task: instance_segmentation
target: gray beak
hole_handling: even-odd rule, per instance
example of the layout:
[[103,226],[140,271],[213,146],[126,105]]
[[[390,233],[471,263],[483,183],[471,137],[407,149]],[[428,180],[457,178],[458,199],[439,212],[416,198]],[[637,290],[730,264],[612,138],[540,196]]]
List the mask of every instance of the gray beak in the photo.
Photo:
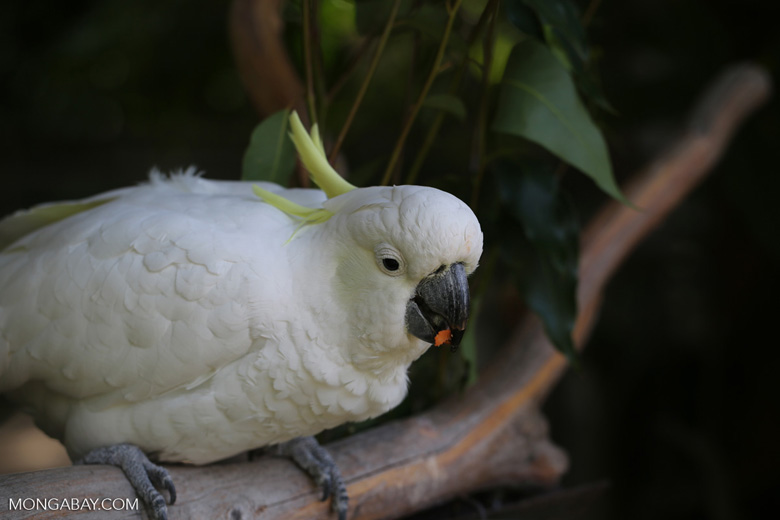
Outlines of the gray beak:
[[443,266],[423,279],[417,286],[414,296],[407,305],[405,318],[408,332],[422,340],[437,346],[449,344],[454,351],[462,339],[468,318],[470,299],[466,272],[462,262],[447,266]]

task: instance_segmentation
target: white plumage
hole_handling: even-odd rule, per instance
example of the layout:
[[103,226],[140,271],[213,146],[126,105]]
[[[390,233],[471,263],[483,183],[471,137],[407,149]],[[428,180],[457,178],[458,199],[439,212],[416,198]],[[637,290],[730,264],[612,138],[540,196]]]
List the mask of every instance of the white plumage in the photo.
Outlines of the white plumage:
[[[44,431],[62,440],[74,458],[100,446],[131,442],[162,460],[206,463],[257,447],[316,433],[343,423],[377,416],[396,406],[406,394],[408,365],[429,347],[407,330],[404,313],[420,282],[443,266],[462,264],[468,274],[475,269],[482,250],[482,233],[473,212],[457,198],[435,189],[413,186],[359,188],[328,199],[320,190],[287,189],[261,182],[263,188],[304,206],[324,208],[333,214],[326,221],[308,225],[257,198],[249,183],[208,181],[188,172],[166,178],[154,173],[149,183],[92,197],[74,214],[41,227],[31,213],[20,213],[0,223],[0,302],[0,392],[30,410]],[[389,270],[382,260],[391,257],[398,262],[398,270]]]

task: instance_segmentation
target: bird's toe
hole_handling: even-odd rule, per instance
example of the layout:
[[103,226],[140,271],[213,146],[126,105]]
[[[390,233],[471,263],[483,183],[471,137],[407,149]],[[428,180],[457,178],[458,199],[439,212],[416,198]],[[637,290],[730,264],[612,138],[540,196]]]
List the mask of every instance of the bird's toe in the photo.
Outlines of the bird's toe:
[[332,510],[337,513],[339,520],[345,520],[348,509],[348,497],[345,484],[337,466],[328,452],[312,437],[301,437],[276,446],[274,450],[276,454],[289,457],[308,474],[322,491],[322,501],[326,500],[330,497],[332,501]]
[[136,446],[129,444],[121,444],[103,447],[91,451],[81,459],[76,464],[105,464],[120,467],[141,500],[146,505],[154,520],[168,520],[166,500],[157,488],[168,490],[171,505],[176,501],[176,491],[171,477],[166,469],[149,461],[148,457]]

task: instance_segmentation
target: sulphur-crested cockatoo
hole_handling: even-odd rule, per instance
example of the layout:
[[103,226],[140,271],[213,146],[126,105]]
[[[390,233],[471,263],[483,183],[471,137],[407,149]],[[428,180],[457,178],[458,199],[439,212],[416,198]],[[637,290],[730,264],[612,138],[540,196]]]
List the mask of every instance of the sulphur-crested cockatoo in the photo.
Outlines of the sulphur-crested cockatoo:
[[166,501],[157,489],[167,489],[173,504],[176,491],[166,470],[147,459],[204,464],[263,446],[276,445],[275,452],[293,457],[333,499],[333,507],[343,519],[347,509],[346,489],[334,463],[311,436],[342,423],[375,417],[397,406],[407,393],[407,368],[432,344],[457,344],[465,328],[469,302],[467,277],[476,267],[482,251],[482,232],[473,212],[454,196],[429,187],[407,186],[355,188],[328,166],[316,128],[308,135],[296,115],[291,116],[292,137],[304,164],[322,190],[284,189],[271,183],[216,182],[202,179],[191,170],[166,178],[154,172],[149,183],[106,193],[79,202],[43,205],[0,221],[0,393],[29,411],[45,433],[62,440],[74,461],[104,463],[120,466],[156,519],[167,517]]

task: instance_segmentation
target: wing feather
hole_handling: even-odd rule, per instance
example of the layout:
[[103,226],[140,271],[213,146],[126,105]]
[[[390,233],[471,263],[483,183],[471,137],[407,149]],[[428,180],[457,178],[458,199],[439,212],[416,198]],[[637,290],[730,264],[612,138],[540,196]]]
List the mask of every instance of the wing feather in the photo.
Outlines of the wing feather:
[[[49,390],[73,399],[93,398],[107,407],[119,401],[138,401],[183,387],[195,387],[220,368],[236,360],[253,348],[249,314],[254,307],[249,302],[285,269],[283,246],[298,224],[254,196],[248,183],[214,182],[186,175],[169,182],[158,179],[147,185],[112,192],[112,198],[16,237],[13,247],[0,254],[0,353],[8,352],[5,368],[0,360],[0,390],[14,389],[29,381],[42,381]],[[263,187],[308,204],[322,202],[324,195],[315,190],[286,190],[266,182]]]

